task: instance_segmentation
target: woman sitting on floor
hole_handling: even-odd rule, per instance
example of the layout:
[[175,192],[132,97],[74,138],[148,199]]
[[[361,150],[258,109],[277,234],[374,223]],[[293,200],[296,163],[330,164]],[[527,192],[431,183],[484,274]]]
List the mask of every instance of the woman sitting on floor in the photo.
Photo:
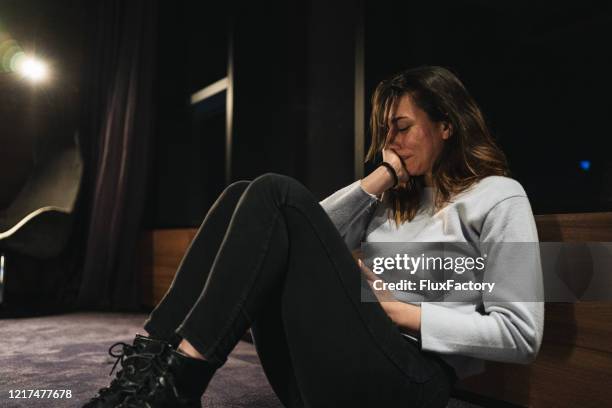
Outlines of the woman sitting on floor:
[[[445,407],[455,380],[481,371],[484,360],[526,363],[536,358],[543,331],[543,303],[483,298],[483,292],[473,291],[460,302],[399,302],[365,284],[362,275],[371,276],[368,269],[351,256],[362,242],[466,242],[476,247],[485,242],[538,242],[531,206],[521,185],[509,177],[504,155],[494,142],[478,107],[456,76],[442,67],[422,67],[405,71],[379,84],[374,94],[371,121],[372,142],[367,160],[382,152],[384,163],[363,179],[353,182],[319,203],[301,183],[287,176],[269,173],[250,181],[238,181],[227,187],[208,212],[176,274],[173,283],[144,326],[149,336],[137,335],[133,345],[125,347],[121,370],[109,387],[103,389],[85,407],[198,407],[208,383],[249,328],[264,370],[272,388],[286,407]],[[508,251],[498,251],[488,262],[485,277],[488,282],[512,273]],[[536,266],[522,274],[540,280],[541,270]],[[362,302],[363,291],[381,301]],[[523,289],[536,292],[537,285]]]

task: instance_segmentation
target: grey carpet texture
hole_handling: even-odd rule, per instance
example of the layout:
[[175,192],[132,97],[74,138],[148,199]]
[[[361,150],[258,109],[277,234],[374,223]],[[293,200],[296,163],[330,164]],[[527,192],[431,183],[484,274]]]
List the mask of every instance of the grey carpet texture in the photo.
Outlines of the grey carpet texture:
[[[99,388],[107,386],[112,378],[109,373],[115,360],[108,355],[107,350],[114,343],[120,341],[131,343],[136,333],[144,334],[142,326],[146,318],[144,314],[73,313],[62,315],[30,318],[0,319],[0,407],[78,407],[94,395]],[[203,407],[210,408],[258,407],[273,408],[282,406],[267,381],[254,348],[251,344],[241,341],[229,357],[227,362],[215,375],[202,399]],[[11,399],[8,390],[35,389],[72,390],[72,399],[55,399],[51,398]],[[451,399],[448,408],[473,408],[477,406],[461,401]]]

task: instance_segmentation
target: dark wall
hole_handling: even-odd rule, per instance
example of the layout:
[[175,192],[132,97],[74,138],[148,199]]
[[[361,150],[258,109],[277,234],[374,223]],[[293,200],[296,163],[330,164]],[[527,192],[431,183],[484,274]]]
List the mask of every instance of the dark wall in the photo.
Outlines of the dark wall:
[[359,21],[355,1],[346,1],[324,2],[319,1],[312,4],[309,25],[308,100],[308,135],[306,149],[308,153],[308,160],[306,164],[308,185],[317,197],[321,199],[349,183],[355,180],[354,162],[355,74],[356,25]]
[[[219,120],[224,121],[223,112],[217,112],[212,121],[204,124],[198,108],[190,105],[191,94],[227,75],[228,11],[222,4],[211,4],[207,2],[178,2],[159,1],[158,41],[156,61],[157,67],[157,77],[155,83],[156,107],[157,105],[153,171],[150,178],[148,201],[146,208],[145,224],[151,227],[180,227],[198,225],[212,202],[211,198],[218,190],[219,179],[223,180],[223,174],[219,175],[214,170],[224,167],[223,152],[224,126],[219,127]],[[211,180],[211,173],[217,176]]]
[[[265,172],[285,173],[291,176],[302,176],[295,162],[296,152],[300,145],[297,135],[303,133],[303,120],[304,112],[293,108],[303,100],[305,90],[298,81],[291,80],[305,77],[304,66],[300,66],[297,62],[306,45],[301,34],[305,28],[304,16],[289,2],[274,2],[265,7],[253,2],[236,5],[231,11],[234,101],[233,112],[231,180],[251,179]],[[296,127],[296,121],[302,125]]]
[[269,171],[290,175],[304,183],[317,197],[322,198],[353,180],[354,101],[355,43],[355,14],[350,1],[318,2],[308,4],[300,2],[278,2],[274,7],[274,13],[255,4],[236,9],[234,13],[234,48],[235,98],[233,142],[232,179],[251,178]]
[[273,172],[289,175],[304,183],[320,199],[353,180],[354,62],[354,15],[350,1],[305,3],[277,1],[262,6],[258,3],[233,4],[233,8],[185,5],[180,6],[166,2],[161,5],[163,18],[159,34],[157,95],[158,105],[155,173],[151,180],[147,224],[152,227],[174,227],[197,226],[226,183],[225,164],[225,106],[213,106],[212,112],[209,103],[190,106],[189,97],[194,92],[226,75],[230,54],[232,62],[233,99],[231,138],[231,181],[254,178],[264,173]]

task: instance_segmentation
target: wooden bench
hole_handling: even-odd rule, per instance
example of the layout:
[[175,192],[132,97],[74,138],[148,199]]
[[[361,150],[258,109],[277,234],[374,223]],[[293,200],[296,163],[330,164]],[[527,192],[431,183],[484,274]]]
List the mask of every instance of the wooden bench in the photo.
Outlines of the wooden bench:
[[[546,304],[544,340],[538,358],[529,366],[513,364],[487,363],[486,373],[464,380],[458,384],[457,391],[523,406],[542,407],[602,407],[612,405],[612,303],[599,302],[569,304],[555,303]],[[149,230],[142,241],[145,305],[154,306],[163,297],[185,252],[197,229]],[[541,241],[594,242],[612,242],[612,213],[549,215],[535,216]]]

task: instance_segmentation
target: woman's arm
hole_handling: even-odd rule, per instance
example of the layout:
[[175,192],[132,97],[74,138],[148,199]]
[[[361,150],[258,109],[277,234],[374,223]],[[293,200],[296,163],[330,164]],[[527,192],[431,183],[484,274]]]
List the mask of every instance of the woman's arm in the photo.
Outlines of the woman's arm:
[[[487,214],[483,222],[480,238],[482,244],[491,243],[485,273],[485,280],[489,282],[508,282],[507,291],[497,292],[493,298],[483,298],[484,313],[480,313],[476,310],[468,311],[464,307],[461,311],[440,303],[421,303],[421,349],[446,354],[459,354],[489,360],[519,363],[528,363],[534,359],[540,347],[543,333],[544,308],[542,300],[542,272],[537,244],[538,238],[535,223],[527,196],[513,196],[498,203]],[[522,243],[524,249],[520,250],[521,246],[512,243]]]
[[332,221],[351,250],[359,248],[369,217],[371,211],[376,203],[380,200],[380,196],[384,191],[392,186],[394,181],[392,176],[389,171],[384,167],[380,166],[362,180],[358,180],[339,190],[323,200],[319,202]]
[[[394,177],[386,167],[379,166],[366,177],[356,181],[341,189],[319,202],[334,224],[350,250],[354,249],[359,247],[372,210],[375,204],[380,201],[382,193],[394,185]],[[383,149],[383,159],[394,168],[400,183],[405,183],[408,178],[408,174],[403,163],[397,154],[392,149]]]
[[421,307],[414,305],[396,301],[392,302],[382,302],[381,304],[386,313],[402,332],[418,338],[420,337],[421,321]]
[[[411,304],[403,303],[397,300],[390,291],[384,290],[373,290],[373,292],[385,312],[398,327],[401,332],[405,333],[418,338],[420,334],[421,318],[421,311],[420,307]],[[371,287],[378,278],[362,261],[363,255],[361,250],[354,250],[353,255],[361,269],[363,275]]]
[[377,197],[366,192],[360,185],[361,181],[357,180],[349,185],[335,192],[320,202],[319,203],[323,209],[327,214],[350,250],[360,247],[360,243],[372,210],[377,202]]
[[380,166],[371,173],[368,176],[361,180],[361,187],[368,193],[372,195],[380,197],[382,193],[393,186],[394,180],[388,169],[382,166]]
[[[362,180],[361,185],[364,190],[370,194],[377,196],[380,196],[385,191],[393,186],[395,180],[389,169],[383,166],[380,166],[369,175]],[[401,185],[407,182],[409,178],[409,175],[404,163],[393,149],[385,148],[382,152],[384,162],[390,164],[398,178],[398,183]]]

